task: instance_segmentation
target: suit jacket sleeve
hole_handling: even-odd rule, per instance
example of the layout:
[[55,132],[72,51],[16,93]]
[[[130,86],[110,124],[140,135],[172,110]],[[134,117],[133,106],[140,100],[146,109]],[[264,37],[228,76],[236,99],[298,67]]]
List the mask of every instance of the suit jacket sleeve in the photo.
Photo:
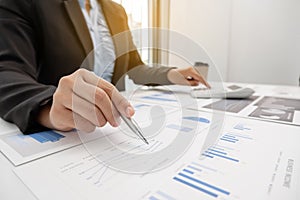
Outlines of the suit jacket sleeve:
[[167,85],[172,84],[167,77],[167,73],[172,69],[176,67],[167,67],[158,65],[156,66],[150,67],[146,65],[142,62],[139,54],[133,42],[133,39],[130,30],[128,26],[128,20],[127,15],[123,7],[119,5],[119,12],[123,14],[121,14],[125,19],[125,28],[124,33],[124,37],[119,38],[119,43],[123,43],[125,39],[129,44],[128,50],[129,52],[129,57],[128,70],[127,74],[129,75],[129,78],[133,80],[135,84],[148,85],[153,85],[151,86],[160,85]]
[[31,6],[28,0],[17,1],[11,0],[13,1],[0,1],[0,84],[0,116],[7,121],[15,123],[23,133],[31,133],[45,129],[36,123],[36,117],[40,107],[44,103],[51,101],[52,96],[56,89],[54,86],[44,85],[37,82],[38,76],[36,42],[37,38],[33,29],[33,23],[30,17]]
[[[152,86],[161,85],[168,85],[173,84],[168,80],[167,76],[167,72],[168,74],[169,70],[176,68],[174,67],[156,66],[150,67],[142,63],[138,64],[140,65],[135,64],[131,64],[131,66],[137,66],[133,68],[131,68],[128,72],[129,78],[131,79],[137,84]],[[140,60],[139,55],[137,51],[130,53],[130,56],[131,62],[135,62],[139,60]]]

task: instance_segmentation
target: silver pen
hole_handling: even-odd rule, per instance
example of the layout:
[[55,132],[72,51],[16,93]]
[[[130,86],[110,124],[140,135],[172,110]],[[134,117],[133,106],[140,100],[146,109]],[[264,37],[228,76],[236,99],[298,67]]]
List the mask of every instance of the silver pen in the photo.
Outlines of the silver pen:
[[144,137],[140,128],[137,123],[136,123],[134,119],[126,117],[127,116],[123,116],[119,111],[121,117],[123,120],[132,131],[142,140],[147,144],[149,144],[145,137]]

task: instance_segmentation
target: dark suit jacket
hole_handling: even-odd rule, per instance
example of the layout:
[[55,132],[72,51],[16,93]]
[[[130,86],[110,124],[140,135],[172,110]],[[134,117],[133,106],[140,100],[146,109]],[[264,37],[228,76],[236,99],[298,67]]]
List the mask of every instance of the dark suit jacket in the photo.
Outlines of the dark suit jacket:
[[[81,11],[78,0],[0,0],[0,116],[6,120],[15,123],[25,134],[42,130],[44,129],[36,123],[36,117],[39,110],[43,103],[51,100],[59,80],[62,76],[69,75],[75,71],[82,65],[87,68],[93,68],[93,56],[83,62],[86,57],[92,50],[93,46],[86,23]],[[121,35],[121,33],[128,31],[127,18],[124,10],[120,5],[108,0],[98,0],[101,5],[111,33],[114,37],[114,41],[117,57],[112,81],[115,85],[119,81],[118,89],[124,89],[124,82],[119,80],[128,70],[135,69],[133,73],[129,72],[129,77],[139,84],[169,84],[166,75],[170,68],[165,67],[157,68],[150,68],[145,66],[135,48],[130,34],[126,33]]]

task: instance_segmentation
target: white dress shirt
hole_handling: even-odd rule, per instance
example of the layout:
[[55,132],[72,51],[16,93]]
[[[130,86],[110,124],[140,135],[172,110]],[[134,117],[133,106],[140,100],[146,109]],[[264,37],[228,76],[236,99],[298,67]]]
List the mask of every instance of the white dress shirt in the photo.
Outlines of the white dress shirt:
[[97,0],[91,0],[91,9],[89,15],[87,12],[84,5],[84,0],[79,0],[80,5],[88,27],[93,42],[94,48],[94,70],[95,74],[101,77],[109,82],[111,82],[113,74],[116,57],[114,44],[107,24],[100,4],[98,4]]

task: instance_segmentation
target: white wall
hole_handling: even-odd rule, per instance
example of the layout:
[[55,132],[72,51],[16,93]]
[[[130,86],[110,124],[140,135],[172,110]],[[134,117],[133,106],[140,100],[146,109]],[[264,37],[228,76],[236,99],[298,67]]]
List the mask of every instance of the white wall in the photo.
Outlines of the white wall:
[[249,82],[264,83],[297,85],[300,73],[300,0],[233,0],[231,36],[229,60],[228,80],[233,81]]
[[[300,0],[185,0],[171,0],[171,30],[175,30],[186,35],[199,44],[204,46],[219,68],[224,80],[229,81],[259,83],[281,84],[298,85],[298,81],[300,73]],[[185,63],[171,56],[170,61],[171,64],[183,65]]]
[[[227,73],[229,32],[230,30],[230,12],[231,0],[172,0],[170,2],[171,6],[170,11],[170,29],[185,35],[190,38],[196,43],[204,47],[220,70],[222,77],[226,80]],[[192,64],[196,61],[202,60],[200,53],[198,59],[196,55],[188,61],[191,63],[185,62],[172,55],[170,58],[170,64],[181,66]],[[188,46],[184,46],[188,54],[195,54]],[[212,79],[218,79],[214,73],[210,73]]]

